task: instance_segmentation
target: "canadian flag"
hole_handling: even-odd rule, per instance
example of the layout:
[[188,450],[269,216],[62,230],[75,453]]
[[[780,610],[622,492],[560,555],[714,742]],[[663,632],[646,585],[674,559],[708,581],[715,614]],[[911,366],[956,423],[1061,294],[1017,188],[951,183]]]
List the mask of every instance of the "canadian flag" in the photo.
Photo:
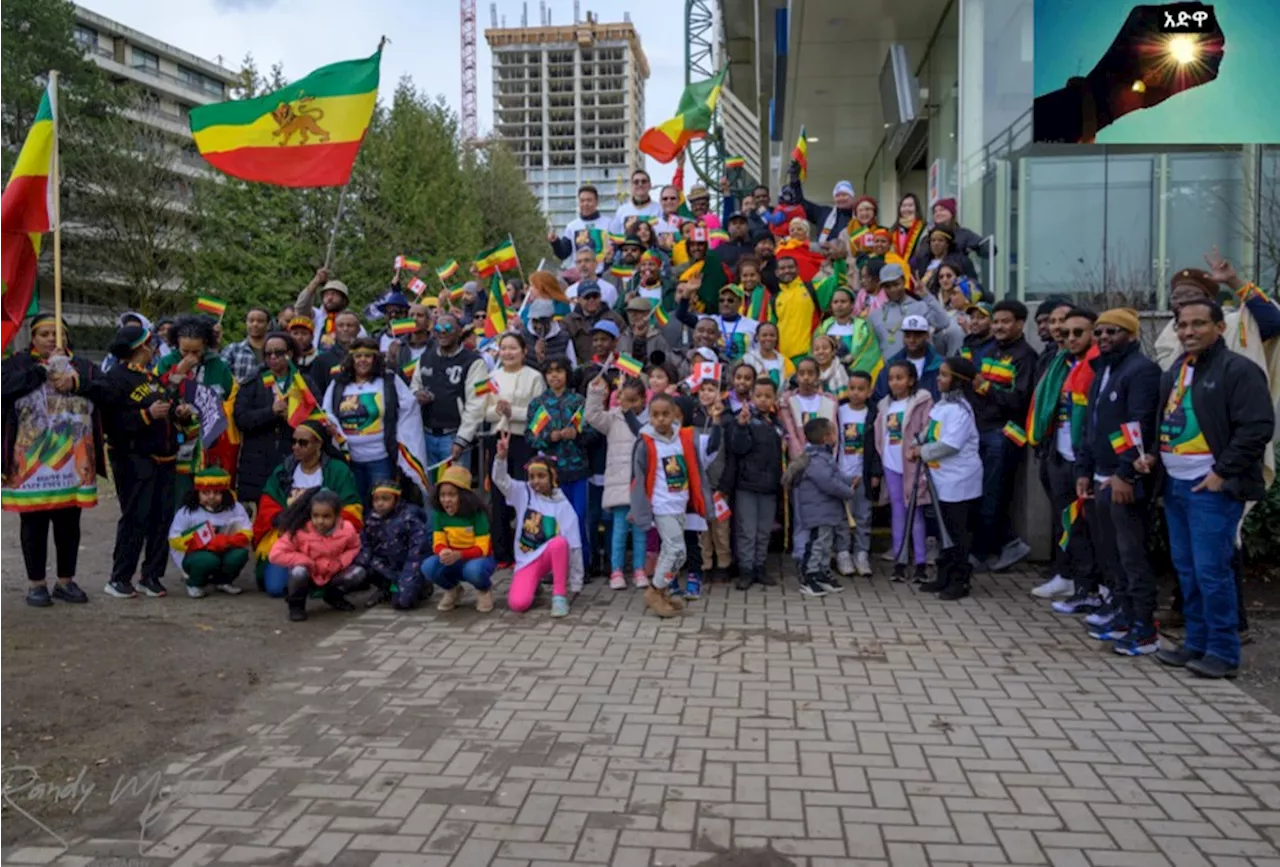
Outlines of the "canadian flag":
[[718,491],[713,493],[714,514],[715,520],[719,521],[731,517],[731,509],[722,494]]
[[202,546],[206,546],[211,542],[215,534],[213,528],[210,523],[206,522],[195,529],[194,539]]

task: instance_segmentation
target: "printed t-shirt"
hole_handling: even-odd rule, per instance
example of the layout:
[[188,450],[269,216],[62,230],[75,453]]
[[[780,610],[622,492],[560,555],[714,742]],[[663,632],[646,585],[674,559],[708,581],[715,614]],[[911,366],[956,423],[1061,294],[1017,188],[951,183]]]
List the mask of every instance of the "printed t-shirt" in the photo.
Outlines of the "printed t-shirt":
[[903,399],[891,401],[885,416],[884,435],[884,440],[881,444],[881,456],[884,467],[899,474],[903,473],[902,435],[905,422],[905,414],[909,401]]
[[862,477],[864,470],[864,459],[867,407],[856,409],[841,403],[837,413],[840,432],[839,449],[839,466],[841,471],[855,477]]

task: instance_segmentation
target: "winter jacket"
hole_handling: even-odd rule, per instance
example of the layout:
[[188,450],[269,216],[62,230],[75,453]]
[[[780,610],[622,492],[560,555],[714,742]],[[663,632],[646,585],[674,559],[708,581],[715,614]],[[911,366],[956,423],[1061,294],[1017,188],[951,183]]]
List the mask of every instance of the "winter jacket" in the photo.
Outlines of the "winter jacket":
[[602,504],[603,509],[629,506],[630,495],[632,455],[639,425],[633,414],[626,413],[619,407],[606,410],[604,406],[607,390],[588,388],[584,412],[588,424],[605,437],[607,445]]
[[[937,379],[944,357],[937,352],[931,344],[926,344],[926,353],[924,361],[924,368],[917,381],[917,387],[929,392],[935,402],[939,399]],[[898,361],[910,361],[905,349],[887,360],[876,382],[872,397],[872,401],[878,401],[889,395],[888,378],[889,365]]]
[[[1220,338],[1214,345],[1199,355],[1194,364],[1194,377],[1190,386],[1192,406],[1202,434],[1214,458],[1213,472],[1225,480],[1223,492],[1235,499],[1248,502],[1262,500],[1267,495],[1262,472],[1265,451],[1275,432],[1275,416],[1268,393],[1265,373],[1250,359],[1228,349],[1224,340]],[[1181,369],[1185,352],[1161,378],[1160,407],[1167,403]],[[1154,451],[1158,446],[1150,445],[1147,450]]]
[[[979,373],[991,385],[986,394],[976,394],[971,402],[979,432],[1002,428],[1010,421],[1024,425],[1035,383],[1034,374],[1037,356],[1024,337],[1015,340],[1004,344],[994,340],[981,343],[971,357]],[[1008,368],[1012,368],[1012,382],[1007,385],[1000,383],[999,379],[1008,375]]]
[[[548,389],[529,403],[527,428],[525,432],[526,440],[532,450],[555,457],[557,465],[557,475],[561,483],[572,483],[589,476],[588,450],[596,437],[596,431],[585,421],[585,402],[581,395],[568,389],[559,397]],[[574,439],[552,442],[550,438],[552,431],[568,427],[576,427],[579,433]],[[534,427],[542,413],[538,410],[545,412],[550,421],[541,432],[535,432]]]
[[423,559],[430,554],[431,542],[427,527],[426,515],[418,506],[401,501],[387,516],[381,516],[371,509],[365,516],[365,524],[360,538],[361,548],[352,563],[401,585],[415,580]]
[[565,319],[563,324],[574,346],[575,356],[579,363],[584,363],[593,357],[593,328],[601,321],[608,321],[617,326],[620,335],[627,327],[627,322],[623,317],[606,307],[602,305],[595,315],[588,314],[580,307],[571,312]]
[[[89,398],[100,413],[113,462],[120,456],[142,456],[168,462],[174,461],[178,447],[177,434],[182,424],[173,416],[178,404],[172,401],[159,376],[150,370],[121,363],[113,366],[103,377],[80,378],[76,393]],[[167,418],[153,419],[148,407],[161,400],[170,401],[171,407]]]
[[[804,422],[803,411],[794,399],[799,396],[799,392],[785,392],[782,398],[779,414],[786,434],[788,455],[792,458],[797,458],[803,453],[807,442],[803,432]],[[817,415],[830,421],[834,427],[838,422],[837,417],[838,405],[835,398],[828,394],[819,393],[820,403]]]
[[[910,399],[906,408],[902,432],[904,480],[903,491],[908,503],[912,484],[917,486],[917,504],[928,504],[930,500],[926,478],[919,472],[920,462],[905,460],[905,453],[910,446],[916,444],[917,437],[922,436],[929,423],[929,414],[934,401],[927,391],[919,389]],[[883,467],[883,455],[879,452],[884,448],[886,415],[893,400],[889,395],[875,405],[874,440],[873,445],[877,453],[879,466]],[[888,505],[888,485],[880,486],[879,505]]]
[[236,501],[230,508],[214,512],[198,507],[193,509],[185,507],[178,509],[171,523],[168,536],[173,560],[180,570],[186,554],[198,551],[206,551],[219,554],[234,548],[249,548],[252,541],[251,522],[243,506]]
[[292,430],[286,418],[275,413],[272,407],[277,396],[283,397],[279,390],[282,384],[268,385],[264,377],[271,375],[270,369],[263,366],[256,377],[243,383],[238,391],[233,414],[236,425],[243,437],[239,455],[237,481],[237,495],[241,502],[256,502],[272,470],[291,455]]
[[655,525],[652,503],[657,474],[657,439],[668,443],[679,440],[688,476],[688,511],[703,518],[714,517],[712,494],[698,450],[696,430],[692,426],[681,427],[665,438],[658,434],[651,425],[645,425],[641,430],[633,450],[630,507],[631,522],[637,527],[646,530]]
[[[1114,475],[1141,486],[1142,479],[1133,467],[1133,462],[1137,457],[1137,448],[1130,448],[1118,456],[1111,443],[1111,435],[1119,433],[1122,425],[1135,421],[1140,424],[1143,443],[1158,443],[1157,432],[1161,390],[1161,374],[1158,366],[1142,354],[1140,344],[1135,340],[1121,351],[1101,354],[1091,362],[1095,372],[1093,384],[1090,390],[1081,449],[1076,452],[1075,470],[1077,478],[1093,479],[1095,475],[1107,477]],[[1153,492],[1144,489],[1138,496],[1145,496]]]
[[783,448],[787,434],[775,415],[764,415],[752,408],[750,421],[745,425],[738,423],[735,418],[726,424],[730,450],[733,456],[733,489],[765,494],[775,494],[779,492],[783,465]]
[[643,364],[659,363],[653,360],[655,353],[662,353],[661,361],[670,361],[674,360],[673,350],[671,345],[662,331],[656,329],[652,323],[645,338],[637,338],[629,328],[623,332],[617,346],[617,351],[637,359]]
[[805,447],[804,459],[807,463],[795,484],[794,509],[797,526],[805,529],[834,526],[846,523],[847,517],[844,504],[853,500],[856,495],[852,477],[842,473],[835,458],[826,446],[810,444]]
[[[3,443],[0,459],[4,476],[8,477],[15,469],[15,452],[22,412],[17,404],[23,398],[44,387],[47,380],[47,368],[34,353],[24,352],[6,359],[0,369],[0,405],[3,415],[2,427]],[[97,475],[107,475],[104,443],[102,414],[99,407],[85,391],[85,385],[90,382],[104,380],[104,375],[87,360],[72,357],[71,366],[79,379],[78,394],[87,399],[93,438],[93,456]]]
[[353,564],[361,548],[360,534],[350,522],[341,517],[332,532],[327,535],[322,535],[316,531],[310,521],[295,533],[282,533],[270,549],[269,563],[287,568],[306,567],[310,572],[312,582],[317,585],[324,586],[338,573]]

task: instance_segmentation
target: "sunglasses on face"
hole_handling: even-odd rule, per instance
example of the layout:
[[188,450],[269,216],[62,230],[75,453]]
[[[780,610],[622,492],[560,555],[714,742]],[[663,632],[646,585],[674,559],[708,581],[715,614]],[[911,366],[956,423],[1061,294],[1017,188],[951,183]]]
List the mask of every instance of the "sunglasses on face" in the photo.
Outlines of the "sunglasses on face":
[[310,438],[296,438],[296,437],[291,440],[292,445],[296,447],[307,447],[320,441]]
[[433,331],[438,334],[450,333],[454,327],[452,323],[438,323],[433,327]]
[[678,201],[678,196],[662,196],[661,199],[663,201]]
[[635,179],[631,182],[633,186],[648,186],[650,183],[650,181],[645,179]]
[[1122,329],[1115,327],[1101,327],[1093,329],[1093,333],[1095,337],[1108,336],[1115,336],[1121,333]]
[[1080,328],[1075,328],[1071,329],[1064,329],[1065,333],[1072,338],[1080,338],[1090,333],[1090,329]]

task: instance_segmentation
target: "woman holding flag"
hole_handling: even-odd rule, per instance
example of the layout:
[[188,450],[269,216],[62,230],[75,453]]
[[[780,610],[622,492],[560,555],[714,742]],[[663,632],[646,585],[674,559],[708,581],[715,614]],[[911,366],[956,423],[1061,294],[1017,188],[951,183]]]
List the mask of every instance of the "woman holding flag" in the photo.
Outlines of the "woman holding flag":
[[[39,312],[30,322],[31,342],[27,352],[18,352],[4,363],[0,385],[3,407],[3,509],[20,513],[20,542],[29,581],[27,604],[37,607],[49,607],[54,599],[76,603],[88,602],[88,597],[74,582],[80,538],[81,509],[92,508],[97,502],[96,476],[106,474],[100,416],[91,400],[69,393],[77,378],[86,383],[97,373],[91,364],[57,347],[57,328],[53,315]],[[52,527],[58,579],[51,595],[47,585],[48,534]]]
[[318,402],[296,366],[299,355],[297,345],[286,332],[272,332],[266,336],[263,349],[264,363],[256,376],[240,387],[234,407],[233,419],[242,437],[237,483],[237,495],[242,504],[256,503],[272,470],[290,455],[293,427],[305,420],[317,409]]
[[415,396],[398,373],[387,368],[375,338],[357,338],[352,343],[339,373],[329,384],[322,400],[322,407],[335,429],[345,437],[361,499],[367,508],[374,482],[397,476],[397,468],[425,494],[428,482],[421,458],[425,453],[421,413]]

